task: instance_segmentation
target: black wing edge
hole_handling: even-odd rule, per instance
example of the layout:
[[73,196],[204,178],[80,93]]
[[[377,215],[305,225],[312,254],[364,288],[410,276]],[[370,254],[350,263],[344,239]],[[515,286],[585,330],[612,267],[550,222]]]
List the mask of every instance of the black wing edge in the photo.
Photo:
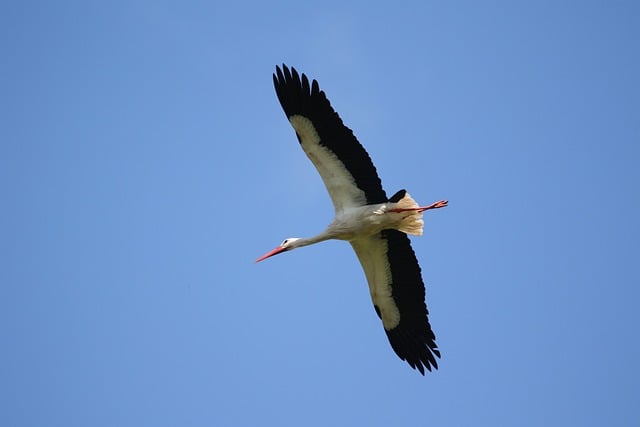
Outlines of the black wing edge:
[[428,312],[425,301],[425,289],[421,274],[421,270],[408,237],[400,231],[388,229],[381,232],[382,237],[387,240],[389,263],[391,267],[393,297],[400,313],[400,322],[396,328],[385,331],[393,349],[398,356],[423,375],[425,374],[425,367],[428,371],[438,368],[437,360],[441,355],[435,342],[436,337],[428,321]]
[[345,126],[341,119],[332,107],[324,92],[320,90],[318,82],[314,79],[311,83],[304,73],[300,75],[294,67],[289,68],[284,63],[281,68],[277,66],[273,78],[274,85],[278,99],[288,119],[294,115],[300,115],[309,119],[313,124],[321,139],[320,143],[334,153],[350,172],[357,186],[365,193],[368,204],[385,203],[387,199],[380,179],[370,157],[349,128]]
[[401,189],[392,196],[390,197],[388,201],[391,202],[396,203],[400,201],[406,194],[408,192],[404,189]]

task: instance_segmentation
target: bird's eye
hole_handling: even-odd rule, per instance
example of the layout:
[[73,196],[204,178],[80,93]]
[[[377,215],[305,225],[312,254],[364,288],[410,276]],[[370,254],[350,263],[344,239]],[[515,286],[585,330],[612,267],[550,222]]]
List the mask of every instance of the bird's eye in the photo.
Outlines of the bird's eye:
[[290,239],[285,239],[282,243],[281,247],[282,246],[283,246],[287,244],[289,240]]

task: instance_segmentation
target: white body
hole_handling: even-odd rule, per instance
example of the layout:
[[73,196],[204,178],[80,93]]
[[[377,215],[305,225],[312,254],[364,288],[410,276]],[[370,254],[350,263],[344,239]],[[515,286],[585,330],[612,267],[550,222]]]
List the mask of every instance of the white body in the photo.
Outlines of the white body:
[[391,274],[387,260],[387,250],[386,241],[380,238],[379,233],[386,229],[395,229],[410,234],[421,235],[423,228],[422,213],[418,211],[396,212],[390,210],[399,208],[404,209],[419,207],[407,192],[404,197],[397,203],[390,202],[382,204],[351,207],[338,212],[334,220],[322,234],[309,238],[290,238],[285,240],[279,248],[283,250],[290,250],[331,239],[345,240],[350,242],[356,253],[366,275],[372,300],[379,309],[384,328],[390,330],[397,326],[401,317],[397,307],[393,300],[391,284]]
[[358,238],[370,236],[376,234],[385,229],[396,229],[412,235],[422,235],[423,227],[422,213],[413,211],[411,212],[392,212],[391,209],[414,207],[418,206],[408,194],[398,203],[388,203],[348,208],[338,213],[331,224],[328,227],[326,232],[331,234],[330,238],[351,241]]

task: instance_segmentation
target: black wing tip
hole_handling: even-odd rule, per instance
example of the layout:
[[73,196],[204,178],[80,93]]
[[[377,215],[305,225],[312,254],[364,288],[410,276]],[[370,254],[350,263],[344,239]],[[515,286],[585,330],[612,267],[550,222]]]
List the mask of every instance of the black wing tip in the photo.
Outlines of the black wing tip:
[[297,114],[306,114],[312,102],[311,98],[323,95],[319,88],[319,84],[315,79],[310,81],[308,77],[303,73],[299,73],[294,67],[289,67],[283,63],[282,66],[276,65],[276,71],[273,75],[273,81],[278,99],[285,113],[288,118]]
[[416,335],[403,331],[401,327],[397,327],[389,331],[385,330],[391,345],[394,351],[400,359],[406,361],[412,368],[418,370],[424,377],[425,373],[425,369],[430,372],[439,368],[436,358],[442,358],[435,342],[435,338],[430,330],[425,334]]
[[280,65],[276,65],[276,73],[274,73],[274,79],[276,79],[276,76],[279,81],[283,81],[285,79],[285,75],[289,76],[289,78],[291,74],[289,68],[286,64],[282,63],[282,68]]
[[300,89],[305,89],[305,92],[312,93],[312,88],[318,88],[319,86],[315,78],[309,85],[309,80],[306,74],[298,72],[295,67],[289,67],[283,63],[282,66],[276,65],[276,71],[273,75],[273,78],[276,89],[280,86],[281,87],[293,84]]
[[305,73],[299,73],[295,67],[290,67],[283,63],[282,66],[276,64],[276,71],[273,75],[273,79],[276,86],[284,86],[293,84],[298,88],[303,90],[306,94],[311,95],[320,94],[319,84],[316,79],[309,79]]

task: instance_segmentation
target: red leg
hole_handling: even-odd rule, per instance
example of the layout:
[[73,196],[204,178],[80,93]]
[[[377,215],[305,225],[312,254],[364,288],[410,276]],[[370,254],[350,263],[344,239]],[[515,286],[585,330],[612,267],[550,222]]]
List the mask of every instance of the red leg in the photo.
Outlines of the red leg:
[[428,206],[413,208],[398,208],[390,209],[389,212],[394,212],[399,213],[409,211],[423,212],[430,209],[435,209],[442,208],[448,206],[448,201],[446,200],[441,200],[439,201],[434,203]]

